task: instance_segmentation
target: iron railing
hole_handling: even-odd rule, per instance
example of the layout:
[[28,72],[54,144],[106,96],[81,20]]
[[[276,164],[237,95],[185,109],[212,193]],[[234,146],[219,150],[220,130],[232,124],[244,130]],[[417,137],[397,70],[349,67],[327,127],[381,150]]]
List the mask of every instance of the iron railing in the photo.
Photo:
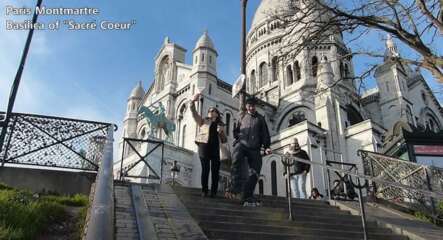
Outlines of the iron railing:
[[[377,175],[368,175],[359,173],[357,168],[347,169],[318,162],[305,160],[285,155],[280,155],[282,162],[287,167],[294,161],[310,164],[312,166],[318,166],[325,170],[333,172],[349,178],[352,187],[358,189],[358,195],[364,238],[367,239],[368,232],[366,226],[366,219],[364,205],[364,201],[362,189],[369,187],[367,183],[372,183],[378,190],[380,186],[383,191],[377,190],[372,190],[379,196],[386,192],[389,192],[388,189],[394,189],[399,198],[408,200],[411,204],[416,202],[420,203],[419,205],[431,206],[432,202],[435,202],[435,198],[439,201],[443,201],[443,191],[436,187],[432,188],[433,184],[440,186],[441,178],[440,171],[436,168],[432,168],[414,164],[416,166],[416,170],[408,173],[403,173],[399,176],[395,177],[391,174],[401,172],[401,167],[388,168],[389,165],[383,161],[384,165],[377,170],[377,167],[371,166],[373,173],[380,173]],[[420,188],[427,185],[425,181],[408,181],[406,177],[414,174],[420,167],[433,170],[427,171],[436,174],[432,176],[428,173],[424,178],[428,177],[429,179],[427,183],[432,187]],[[381,154],[362,151],[359,153],[365,158],[369,158],[375,156],[381,157]],[[385,160],[397,161],[394,165],[401,166],[399,165],[408,164],[408,162],[385,156]],[[288,202],[288,208],[291,212],[291,202],[289,197]],[[425,185],[415,185],[410,183],[416,183],[418,182]],[[416,196],[414,200],[409,196]],[[371,163],[371,161],[366,160],[367,163]],[[400,164],[398,161],[405,162]],[[290,189],[290,180],[288,186]],[[417,179],[423,179],[423,175],[422,177]],[[362,180],[365,184],[361,184]],[[425,200],[429,198],[429,202]],[[290,215],[292,218],[292,211]]]
[[[407,161],[391,157],[378,153],[366,151],[358,151],[363,161],[364,174],[377,180],[372,182],[372,190],[376,198],[384,200],[391,204],[411,210],[415,212],[420,212],[432,218],[434,222],[443,221],[443,215],[437,208],[437,204],[443,199],[427,194],[419,190],[427,190],[433,192],[443,193],[443,169],[435,167],[422,165]],[[401,187],[379,182],[381,180],[401,184],[410,187],[408,190]]]
[[[12,113],[9,121],[7,125],[0,126],[0,131],[6,127],[6,134],[0,154],[0,160],[3,167],[6,164],[14,164],[61,168],[98,171],[100,161],[103,157],[103,150],[106,141],[107,131],[110,127],[114,129],[114,125],[108,123],[88,121],[66,118],[28,114],[18,113]],[[0,119],[4,117],[5,113],[0,111]]]
[[[329,199],[340,200],[353,200],[359,196],[355,190],[356,185],[353,181],[350,175],[341,173],[336,171],[332,171],[328,169],[327,172],[327,190],[328,190],[327,194]],[[326,164],[329,166],[356,173],[358,173],[358,169],[356,164],[350,163],[341,162],[333,161],[326,161]],[[367,188],[367,184],[362,186]]]
[[[162,183],[163,170],[164,160],[164,142],[156,140],[148,139],[143,139],[123,138],[123,143],[122,154],[120,162],[120,167],[118,171],[119,180],[124,180],[124,178],[141,178],[153,180],[158,180]],[[147,176],[138,173],[134,174],[130,171],[134,169],[140,164],[145,164],[143,165],[149,168],[149,172]],[[125,165],[124,162],[125,158],[131,153],[136,154],[137,160]],[[152,161],[154,153],[159,150],[161,150],[159,162]],[[145,153],[143,153],[142,146],[147,148]]]

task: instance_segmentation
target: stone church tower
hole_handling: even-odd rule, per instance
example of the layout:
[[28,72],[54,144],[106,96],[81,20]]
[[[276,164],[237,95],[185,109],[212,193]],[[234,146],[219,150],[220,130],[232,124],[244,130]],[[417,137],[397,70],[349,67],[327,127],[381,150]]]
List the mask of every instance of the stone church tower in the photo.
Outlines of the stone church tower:
[[375,74],[379,88],[381,113],[383,124],[389,130],[396,122],[400,120],[414,125],[414,121],[412,117],[412,104],[408,99],[408,94],[409,90],[407,84],[407,79],[410,72],[410,68],[395,60],[400,56],[391,35],[387,35],[386,48],[384,63],[377,67]]

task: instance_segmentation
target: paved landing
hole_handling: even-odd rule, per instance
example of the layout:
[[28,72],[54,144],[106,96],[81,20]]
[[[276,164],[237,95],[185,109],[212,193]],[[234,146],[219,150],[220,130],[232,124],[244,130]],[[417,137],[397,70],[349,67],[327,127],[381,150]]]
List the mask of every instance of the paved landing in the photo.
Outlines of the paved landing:
[[155,239],[155,235],[159,239],[173,240],[177,239],[184,240],[205,240],[207,239],[205,235],[176,195],[169,185],[161,185],[154,184],[150,185],[132,185],[133,191],[134,192],[140,191],[143,204],[138,207],[136,203],[137,212],[146,213],[143,217],[144,223],[145,232],[149,239]]

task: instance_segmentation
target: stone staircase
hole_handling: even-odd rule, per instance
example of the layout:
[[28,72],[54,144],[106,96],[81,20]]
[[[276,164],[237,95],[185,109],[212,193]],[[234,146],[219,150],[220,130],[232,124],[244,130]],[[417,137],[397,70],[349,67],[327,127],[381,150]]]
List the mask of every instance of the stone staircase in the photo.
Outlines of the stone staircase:
[[139,235],[138,233],[134,207],[133,208],[132,198],[130,190],[130,185],[123,183],[118,183],[114,185],[114,206],[115,228],[115,239],[119,240],[122,239],[139,239]]
[[[218,239],[241,240],[252,239],[256,240],[261,239],[277,240],[281,239],[326,240],[348,240],[363,239],[363,230],[361,226],[361,220],[360,216],[355,216],[346,211],[342,211],[335,207],[329,205],[326,201],[306,200],[298,199],[293,201],[293,211],[294,221],[288,221],[287,202],[287,198],[266,196],[262,198],[263,206],[259,207],[242,207],[239,202],[229,200],[219,197],[214,199],[210,198],[201,198],[199,189],[175,187],[174,189],[179,198],[187,208],[190,213],[200,226],[209,239]],[[369,239],[390,240],[401,240],[409,238],[393,234],[389,229],[377,227],[376,223],[368,222]]]
[[[360,216],[356,216],[329,205],[327,201],[304,200],[299,199],[293,200],[293,211],[294,221],[288,221],[287,198],[267,196],[262,197],[263,207],[242,207],[239,202],[225,199],[220,196],[216,198],[201,198],[200,189],[179,187],[170,187],[166,185],[140,184],[117,184],[115,188],[115,239],[193,239],[260,240],[298,239],[305,240],[350,240],[363,239],[363,233]],[[391,230],[378,227],[375,222],[368,222],[369,239],[388,240],[406,240],[406,237],[393,234]],[[136,205],[130,204],[138,201],[132,201],[134,197],[140,200]],[[134,194],[135,189],[139,192],[138,196]],[[139,234],[140,230],[144,234]]]

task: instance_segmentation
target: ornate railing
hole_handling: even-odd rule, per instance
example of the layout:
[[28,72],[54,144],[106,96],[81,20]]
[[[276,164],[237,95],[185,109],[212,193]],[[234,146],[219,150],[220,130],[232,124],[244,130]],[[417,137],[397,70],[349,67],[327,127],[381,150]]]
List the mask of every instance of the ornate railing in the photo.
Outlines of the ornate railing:
[[[443,195],[443,169],[435,167],[421,165],[411,162],[398,159],[374,152],[360,151],[363,162],[364,174],[373,177],[376,181],[372,182],[373,192],[377,198],[385,200],[400,207],[404,207],[415,212],[421,212],[432,218],[435,221],[441,221],[443,216],[439,211],[437,206],[439,202],[443,200],[442,198],[438,197],[437,198],[425,193],[423,190],[425,190]],[[390,182],[399,184],[410,187],[406,189],[395,185],[384,183]]]
[[[355,189],[355,184],[352,178],[349,174],[342,173],[340,172],[327,169],[327,179],[328,196],[330,196],[330,199],[339,200],[355,200],[358,196],[358,195]],[[337,169],[341,169],[349,172],[358,173],[357,165],[352,163],[339,162],[335,161],[330,161],[326,161],[327,166],[331,166],[333,168]],[[366,183],[365,186],[361,186],[366,188]]]
[[[3,147],[0,153],[0,161],[2,165],[7,164],[15,164],[74,169],[97,171],[99,164],[103,157],[103,153],[107,135],[108,128],[114,128],[113,124],[57,117],[18,113],[13,113],[7,126],[0,126],[0,133],[3,127],[7,127],[6,136],[3,143]],[[0,119],[4,118],[4,113],[0,111]]]
[[[120,161],[120,166],[118,170],[118,174],[119,180],[123,180],[126,178],[134,178],[154,180],[158,180],[162,182],[164,159],[164,142],[162,141],[150,139],[143,139],[123,138],[123,146],[122,153]],[[136,155],[135,161],[125,164],[124,162],[126,157],[132,154]],[[134,170],[141,166],[145,167],[149,170],[145,173],[135,172]],[[157,159],[158,161],[154,161]]]

